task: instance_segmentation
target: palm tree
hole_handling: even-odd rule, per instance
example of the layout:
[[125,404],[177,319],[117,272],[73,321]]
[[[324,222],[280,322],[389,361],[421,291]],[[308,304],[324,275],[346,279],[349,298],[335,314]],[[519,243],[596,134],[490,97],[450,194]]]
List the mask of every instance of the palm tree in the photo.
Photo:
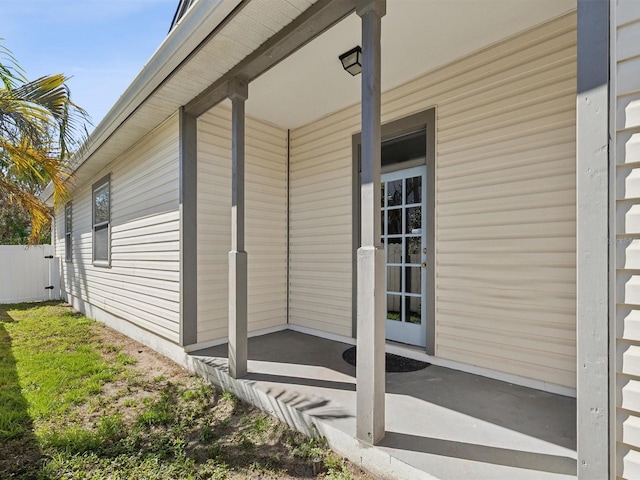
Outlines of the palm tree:
[[[68,78],[60,74],[42,77],[32,81],[28,81],[19,65],[8,50],[0,45],[0,194],[28,212],[31,219],[30,243],[35,242],[51,221],[51,209],[37,196],[45,185],[51,181],[54,191],[54,202],[57,206],[68,198],[66,181],[72,176],[67,164],[72,150],[78,143],[78,131],[90,122],[87,113],[71,101],[70,92],[66,84]],[[41,186],[34,190],[33,184]]]

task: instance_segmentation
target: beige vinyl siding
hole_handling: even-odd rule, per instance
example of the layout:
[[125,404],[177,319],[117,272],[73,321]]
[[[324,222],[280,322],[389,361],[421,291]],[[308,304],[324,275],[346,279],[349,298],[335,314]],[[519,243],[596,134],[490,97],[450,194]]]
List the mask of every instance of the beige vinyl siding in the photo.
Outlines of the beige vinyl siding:
[[[249,117],[246,121],[246,166],[245,170],[246,220],[246,249],[248,253],[248,312],[249,332],[286,324],[287,206],[287,131]],[[231,113],[228,107],[221,105],[212,109],[198,119],[198,335],[198,343],[225,338],[228,331],[228,255],[231,243],[230,231],[231,191]]]
[[616,389],[615,393],[616,415],[616,478],[633,479],[640,477],[640,220],[640,148],[640,27],[640,4],[627,0],[616,2],[612,8],[615,28],[612,33],[613,52],[612,101],[614,105],[616,184],[616,277]]
[[[575,387],[575,167],[576,15],[570,14],[435,70],[383,94],[382,121],[387,122],[436,106],[436,356],[569,387]],[[290,200],[290,323],[342,335],[351,335],[352,321],[351,291],[352,285],[351,136],[360,130],[360,108],[356,105],[291,131]]]
[[352,188],[351,133],[355,133],[354,123],[359,122],[354,108],[325,118],[310,125],[291,131],[290,163],[290,323],[351,337],[352,329],[351,297],[352,293]]
[[[171,341],[177,342],[179,334],[180,291],[179,262],[179,204],[178,124],[175,115],[146,136],[133,148],[122,155],[85,185],[72,193],[73,200],[72,263],[64,263],[64,208],[59,209],[56,216],[56,251],[61,260],[61,284],[64,291],[81,302],[98,307]],[[111,268],[92,265],[92,184],[109,173],[111,178]]]

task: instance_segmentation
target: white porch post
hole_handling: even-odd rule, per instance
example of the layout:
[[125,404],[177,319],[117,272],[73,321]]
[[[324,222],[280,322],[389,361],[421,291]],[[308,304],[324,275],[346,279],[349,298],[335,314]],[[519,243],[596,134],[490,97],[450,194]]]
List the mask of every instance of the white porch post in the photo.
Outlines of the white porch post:
[[197,244],[197,132],[197,118],[193,115],[188,114],[182,106],[179,111],[179,153],[180,175],[180,274],[181,278],[180,299],[180,344],[184,346],[196,344],[198,323],[197,314],[198,301],[197,290],[197,267],[198,263]]
[[247,253],[245,249],[245,198],[244,194],[245,184],[244,180],[245,164],[245,102],[248,97],[248,84],[244,79],[235,78],[229,82],[229,97],[232,102],[232,197],[231,220],[231,250],[229,254],[229,334],[228,351],[229,371],[231,378],[239,378],[247,374],[248,341],[247,336]]
[[380,189],[381,161],[381,18],[386,14],[386,0],[364,0],[359,3],[357,13],[362,19],[362,40],[363,58],[362,81],[361,230],[361,245],[357,252],[357,390],[356,418],[358,439],[373,444],[380,441],[385,435],[385,264],[384,251],[380,242],[381,229],[380,208],[381,193]]
[[610,88],[615,88],[615,81],[610,85],[610,38],[617,39],[615,30],[610,36],[610,9],[620,8],[616,2],[577,0],[577,84],[576,107],[576,226],[577,268],[576,272],[577,346],[577,438],[578,479],[583,480],[617,478],[615,458],[611,456],[616,447],[616,439],[612,432],[616,424],[616,376],[608,370],[615,359],[616,334],[609,324],[615,321],[616,296],[611,293],[615,287],[616,257],[615,230],[611,229],[611,221],[615,222],[616,195],[614,190],[616,183],[615,159],[610,160],[610,148],[616,149],[615,141],[611,144],[610,129],[610,107],[609,100]]

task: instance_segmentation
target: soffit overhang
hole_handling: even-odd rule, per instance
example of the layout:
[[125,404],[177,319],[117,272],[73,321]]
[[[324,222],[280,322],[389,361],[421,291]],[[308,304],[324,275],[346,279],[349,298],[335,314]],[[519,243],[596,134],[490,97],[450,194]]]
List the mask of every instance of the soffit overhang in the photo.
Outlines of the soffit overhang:
[[[351,77],[341,69],[337,56],[360,42],[359,20],[353,11],[357,0],[201,0],[194,3],[91,135],[81,151],[74,158],[75,186],[83,185],[142,138],[184,106],[197,116],[225,98],[225,81],[237,74],[251,81],[247,113],[285,128],[294,128],[359,101],[360,77]],[[383,89],[392,88],[438,66],[454,60],[518,32],[550,20],[575,9],[576,0],[520,0],[516,2],[504,0],[457,0],[388,0],[388,13],[383,22]],[[43,196],[47,198],[52,195],[49,188]],[[329,10],[323,16],[315,13],[322,10]]]
[[[82,186],[111,162],[133,146],[138,141],[221,78],[230,70],[316,2],[316,0],[208,0],[195,2],[171,32],[149,61],[92,133],[71,162],[75,187]],[[51,201],[52,190],[50,185],[41,196],[45,199]]]

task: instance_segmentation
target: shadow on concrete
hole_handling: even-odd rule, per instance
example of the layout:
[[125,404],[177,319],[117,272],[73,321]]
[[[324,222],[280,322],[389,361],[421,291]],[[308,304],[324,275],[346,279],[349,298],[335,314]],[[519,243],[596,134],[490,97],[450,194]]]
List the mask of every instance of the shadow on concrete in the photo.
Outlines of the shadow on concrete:
[[576,450],[576,407],[574,398],[557,395],[442,367],[432,366],[424,371],[401,374],[387,374],[387,392],[399,395],[405,395],[467,415],[474,418],[566,448]]
[[[574,451],[576,447],[575,399],[432,365],[427,369],[411,372],[386,374],[386,394],[407,397],[413,410],[402,414],[416,418],[415,428],[422,423],[420,410],[433,408],[430,415],[436,415],[438,406],[469,417],[467,424],[484,422]],[[241,380],[246,383],[269,382],[268,395],[298,409],[308,397],[296,390],[295,385],[321,388],[325,398],[314,399],[319,405],[326,399],[324,406],[342,407],[326,390],[351,394],[355,391],[355,382],[350,382],[343,377],[355,378],[355,368],[343,360],[342,353],[351,345],[286,330],[249,339],[250,373]],[[533,451],[491,446],[491,439],[474,443],[429,437],[429,425],[424,425],[425,436],[388,431],[380,446],[390,448],[551,473],[575,475],[577,470],[576,460],[562,455],[552,455]],[[227,369],[227,344],[192,353],[202,361],[221,369]],[[324,417],[321,412],[305,406],[306,412],[318,418],[342,418],[353,417],[353,410],[344,410],[350,413]]]
[[432,438],[393,432],[388,431],[380,445],[391,448],[418,452],[486,463],[567,475],[576,475],[577,471],[576,460],[572,458],[518,450]]
[[337,406],[329,399],[318,397],[310,397],[299,393],[286,390],[268,389],[264,392],[273,398],[302,413],[306,413],[316,418],[325,420],[330,419],[339,419],[353,417],[349,414],[345,410]]

